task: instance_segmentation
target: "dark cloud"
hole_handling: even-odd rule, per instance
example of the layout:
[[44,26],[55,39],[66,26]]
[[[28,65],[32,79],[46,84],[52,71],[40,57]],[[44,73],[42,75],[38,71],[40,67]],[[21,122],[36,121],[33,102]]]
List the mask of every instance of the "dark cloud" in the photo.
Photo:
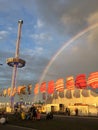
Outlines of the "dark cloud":
[[55,0],[36,0],[37,8],[39,15],[46,24],[46,25],[50,27],[50,28],[55,30],[55,32],[59,32],[59,35],[61,32],[61,35],[66,35],[71,34],[69,35],[74,35],[82,29],[85,28],[88,23],[86,21],[90,14],[95,12],[98,11],[98,10],[97,6],[98,2],[97,0],[91,1],[93,0],[78,1],[80,0],[69,0],[65,1]]
[[[97,52],[98,48],[98,47],[96,43],[98,41],[97,38],[96,34],[92,39],[93,42],[91,43],[87,42],[89,41],[89,37],[90,35],[92,36],[96,29],[92,31],[86,35],[85,35],[74,41],[73,42],[73,43],[68,46],[70,47],[65,48],[55,59],[49,67],[49,70],[48,68],[47,72],[44,77],[44,81],[46,79],[48,81],[52,79],[57,80],[57,79],[62,77],[62,78],[66,79],[67,76],[69,76],[73,75],[75,79],[76,75],[84,73],[88,76],[86,77],[88,77],[90,73],[98,71],[98,66],[97,68],[98,63],[97,59],[98,51]],[[66,46],[66,43],[65,44]]]

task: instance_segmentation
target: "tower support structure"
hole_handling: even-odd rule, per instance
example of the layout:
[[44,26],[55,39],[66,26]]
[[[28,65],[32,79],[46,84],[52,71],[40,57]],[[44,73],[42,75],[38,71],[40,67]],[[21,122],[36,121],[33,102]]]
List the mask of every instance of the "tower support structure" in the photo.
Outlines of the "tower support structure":
[[13,93],[16,86],[16,80],[17,72],[17,68],[21,68],[25,66],[25,60],[19,58],[19,52],[20,44],[21,34],[21,30],[23,22],[23,20],[19,20],[18,23],[18,33],[17,37],[16,48],[15,57],[8,58],[6,61],[6,62],[9,66],[13,67],[12,79],[11,86],[11,96],[10,101],[12,110],[14,107],[14,94]]

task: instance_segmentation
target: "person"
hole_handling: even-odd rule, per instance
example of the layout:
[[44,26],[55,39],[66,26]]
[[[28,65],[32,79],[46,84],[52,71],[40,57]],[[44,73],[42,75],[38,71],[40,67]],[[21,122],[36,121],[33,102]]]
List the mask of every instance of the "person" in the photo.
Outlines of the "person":
[[37,111],[35,107],[33,107],[33,120],[36,120],[37,116]]
[[28,111],[26,115],[26,119],[28,120],[31,119],[31,112]]
[[26,115],[24,111],[22,111],[21,114],[21,119],[24,120],[26,119]]
[[66,107],[65,112],[66,115],[70,116],[70,109]]
[[40,120],[41,118],[41,116],[39,110],[37,110],[37,120]]
[[32,120],[36,120],[37,115],[36,108],[33,104],[30,109],[31,117],[34,119]]
[[46,116],[46,120],[53,119],[53,113],[52,112],[48,112]]
[[66,107],[65,111],[65,115],[68,115],[68,108]]
[[28,113],[29,113],[31,120],[33,117],[33,105],[32,105],[29,110]]
[[75,111],[75,115],[78,116],[78,108],[76,108]]

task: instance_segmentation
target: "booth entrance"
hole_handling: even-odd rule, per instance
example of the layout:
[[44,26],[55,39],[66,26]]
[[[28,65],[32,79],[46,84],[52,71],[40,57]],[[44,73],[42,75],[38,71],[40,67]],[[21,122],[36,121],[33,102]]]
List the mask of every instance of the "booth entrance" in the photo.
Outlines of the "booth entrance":
[[64,104],[59,104],[59,109],[62,113],[64,110]]

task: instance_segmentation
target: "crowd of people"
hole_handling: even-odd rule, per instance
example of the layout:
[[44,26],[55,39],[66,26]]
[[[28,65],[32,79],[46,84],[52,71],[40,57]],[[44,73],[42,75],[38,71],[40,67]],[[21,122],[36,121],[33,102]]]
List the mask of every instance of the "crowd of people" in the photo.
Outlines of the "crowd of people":
[[30,120],[40,120],[41,116],[39,110],[33,105],[28,109],[30,110],[26,111],[22,108],[21,107],[19,113],[16,108],[15,110],[15,114],[16,116],[20,114],[21,119],[23,120],[27,119],[26,120],[32,119]]
[[[39,110],[33,105],[28,109],[30,110],[26,111],[23,111],[25,110],[21,108],[19,114],[20,112],[20,116],[22,120],[34,120],[32,121],[36,120],[40,120],[41,118],[41,114]],[[53,119],[53,113],[52,112],[48,112],[45,117],[47,119],[45,120]],[[18,113],[16,108],[15,113],[16,117],[17,116],[17,112]]]

